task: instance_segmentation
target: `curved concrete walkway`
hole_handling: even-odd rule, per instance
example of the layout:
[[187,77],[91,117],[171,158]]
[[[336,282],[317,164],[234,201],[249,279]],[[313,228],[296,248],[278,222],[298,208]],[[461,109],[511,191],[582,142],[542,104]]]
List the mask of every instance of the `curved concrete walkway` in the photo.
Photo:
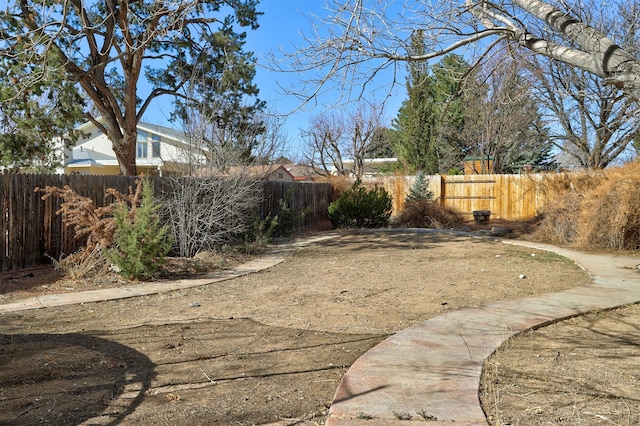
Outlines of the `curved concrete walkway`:
[[301,239],[278,247],[265,256],[241,265],[234,269],[211,273],[201,278],[170,281],[146,282],[128,286],[70,293],[45,295],[23,299],[12,303],[0,304],[0,313],[42,308],[81,303],[86,303],[127,298],[183,289],[211,284],[267,269],[282,262],[287,255],[297,248],[336,237],[339,234],[327,234]]
[[[465,425],[486,425],[487,421],[481,407],[478,394],[483,361],[508,338],[522,331],[596,309],[607,309],[640,301],[640,275],[638,269],[640,258],[605,255],[586,254],[545,245],[522,242],[504,241],[511,243],[555,252],[573,260],[587,271],[593,279],[589,285],[558,293],[554,293],[519,300],[494,303],[452,312],[423,322],[393,335],[361,356],[350,368],[340,384],[333,401],[326,426],[379,425],[394,425],[405,426],[427,420],[438,424]],[[411,420],[399,420],[409,415]]]
[[[453,312],[431,319],[393,335],[361,356],[351,367],[340,384],[333,401],[326,426],[377,425],[390,425],[406,426],[416,422],[436,421],[440,424],[463,425],[487,425],[485,416],[480,406],[478,395],[480,376],[484,359],[509,337],[524,330],[597,309],[606,309],[640,301],[640,276],[637,271],[640,258],[605,255],[586,254],[544,245],[523,242],[505,241],[506,243],[553,251],[574,260],[593,277],[589,285],[567,291],[513,301],[499,302]],[[35,297],[0,306],[0,313],[64,305],[126,298],[205,285],[256,272],[273,266],[283,261],[287,254],[299,247],[336,237],[338,233],[303,239],[278,248],[268,255],[231,270],[209,275],[200,279],[144,283],[126,287]],[[411,420],[398,420],[402,415],[412,415]]]

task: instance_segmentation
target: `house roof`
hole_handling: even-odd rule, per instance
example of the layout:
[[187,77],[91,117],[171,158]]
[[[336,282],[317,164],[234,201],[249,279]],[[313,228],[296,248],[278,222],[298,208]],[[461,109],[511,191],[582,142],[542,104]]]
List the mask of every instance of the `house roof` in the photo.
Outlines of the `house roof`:
[[158,134],[161,136],[166,136],[172,139],[180,141],[184,141],[188,138],[184,131],[164,126],[152,124],[144,122],[138,122],[138,128],[154,133]]
[[96,167],[104,167],[112,165],[118,165],[117,160],[108,161],[101,161],[99,162],[90,158],[86,158],[88,159],[83,159],[73,160],[66,164],[65,167],[75,168]]
[[[161,136],[164,136],[169,139],[181,142],[184,142],[187,137],[184,131],[164,126],[148,123],[142,121],[138,123],[137,128],[148,132],[157,134]],[[86,130],[92,126],[96,126],[92,121],[88,121],[75,128],[80,131]],[[105,123],[103,117],[99,117],[95,120],[101,123]]]
[[312,180],[314,178],[319,176],[317,172],[310,166],[298,164],[283,164],[282,166],[293,176],[295,181]]

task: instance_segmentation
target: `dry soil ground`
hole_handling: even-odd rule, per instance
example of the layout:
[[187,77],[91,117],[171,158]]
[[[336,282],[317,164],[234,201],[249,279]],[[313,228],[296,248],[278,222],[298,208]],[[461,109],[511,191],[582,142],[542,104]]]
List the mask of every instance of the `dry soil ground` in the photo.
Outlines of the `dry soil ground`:
[[[451,234],[368,232],[347,234],[297,250],[282,263],[262,272],[206,286],[158,295],[0,315],[0,424],[128,424],[179,425],[323,424],[337,383],[355,359],[388,335],[422,320],[462,307],[566,289],[588,282],[584,271],[559,256],[479,238]],[[620,424],[618,418],[637,425],[640,395],[637,370],[640,314],[634,306],[618,312],[600,313],[558,324],[510,341],[488,365],[483,401],[494,424],[571,424]],[[96,284],[61,281],[37,284],[38,270],[14,276],[29,292],[74,291]],[[6,275],[0,285],[0,304],[22,295]],[[118,281],[103,280],[103,285],[118,285]]]

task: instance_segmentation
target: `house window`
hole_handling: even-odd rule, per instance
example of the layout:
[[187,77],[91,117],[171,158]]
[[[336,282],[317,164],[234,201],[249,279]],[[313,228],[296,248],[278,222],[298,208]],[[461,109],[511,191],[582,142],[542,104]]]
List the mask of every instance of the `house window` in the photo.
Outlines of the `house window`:
[[152,134],[152,157],[157,158],[161,157],[160,156],[161,151],[160,148],[160,136],[155,134]]
[[148,154],[148,152],[147,143],[138,141],[137,144],[137,158],[146,158]]
[[148,137],[146,132],[142,131],[138,131],[137,142],[137,158],[146,158],[148,154],[147,139]]

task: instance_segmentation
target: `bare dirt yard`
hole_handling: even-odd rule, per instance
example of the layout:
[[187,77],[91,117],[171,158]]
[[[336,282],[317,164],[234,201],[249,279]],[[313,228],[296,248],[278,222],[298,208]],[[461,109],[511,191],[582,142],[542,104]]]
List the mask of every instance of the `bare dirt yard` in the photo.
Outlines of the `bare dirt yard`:
[[[444,233],[380,232],[346,232],[332,239],[296,250],[279,265],[258,273],[196,288],[127,299],[0,314],[0,425],[43,424],[207,425],[300,424],[324,424],[334,391],[347,368],[363,353],[394,332],[448,311],[490,302],[558,291],[588,283],[588,276],[572,262],[553,254],[505,244],[488,237],[473,237]],[[640,313],[634,306],[619,311],[595,314],[565,322],[510,340],[489,363],[484,381],[483,401],[492,424],[637,424],[640,411],[638,356]],[[74,291],[96,287],[96,283],[64,280],[35,269],[0,276],[0,303],[43,292]],[[119,279],[104,278],[99,286],[120,285]]]

